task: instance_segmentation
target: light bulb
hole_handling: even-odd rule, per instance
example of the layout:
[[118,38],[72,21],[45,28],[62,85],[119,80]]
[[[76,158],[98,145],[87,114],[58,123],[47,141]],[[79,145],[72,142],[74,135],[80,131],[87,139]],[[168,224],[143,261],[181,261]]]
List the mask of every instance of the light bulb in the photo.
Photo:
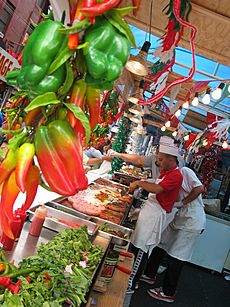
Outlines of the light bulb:
[[215,89],[212,93],[212,98],[216,100],[221,98],[222,94],[222,89],[218,87],[218,88]]
[[183,108],[188,109],[189,107],[189,101],[187,101],[183,103]]
[[196,92],[193,100],[192,101],[192,105],[194,106],[198,106],[199,102],[198,97],[198,92]]
[[165,127],[169,128],[171,123],[170,124],[170,120],[169,120],[165,123]]
[[172,134],[173,137],[176,137],[177,135],[177,131],[175,130]]
[[210,102],[210,90],[209,87],[206,91],[206,93],[202,99],[202,102],[205,104],[209,104]]
[[223,149],[227,149],[228,147],[228,142],[225,140],[222,145],[222,147]]
[[164,126],[162,126],[161,129],[161,131],[166,131],[166,127]]
[[189,140],[189,134],[188,134],[184,136],[184,140],[187,141]]
[[223,91],[223,89],[225,85],[222,81],[217,88],[212,92],[212,96],[214,100],[215,99],[216,100],[221,98]]
[[202,146],[207,146],[208,145],[208,141],[205,139],[202,144],[204,145]]
[[180,108],[175,112],[175,116],[179,117],[181,114],[181,109]]

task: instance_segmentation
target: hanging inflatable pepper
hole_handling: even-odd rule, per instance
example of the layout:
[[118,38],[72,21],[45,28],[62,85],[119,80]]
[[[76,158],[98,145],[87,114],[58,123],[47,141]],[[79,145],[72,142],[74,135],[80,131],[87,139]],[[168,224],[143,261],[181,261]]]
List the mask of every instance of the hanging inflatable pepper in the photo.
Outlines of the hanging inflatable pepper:
[[82,151],[80,143],[76,135],[68,122],[57,120],[52,122],[47,126],[41,126],[37,129],[35,137],[35,146],[37,158],[44,177],[52,190],[57,193],[63,195],[68,196],[76,194],[80,190],[87,188],[87,178],[85,174],[82,162],[82,157],[81,153]]
[[88,86],[86,92],[86,103],[88,107],[88,109],[90,116],[90,120],[89,118],[91,130],[96,126],[99,120],[100,112],[100,90],[92,87],[90,86]]
[[[84,109],[85,100],[86,88],[87,86],[84,80],[81,79],[77,81],[73,84],[72,91],[70,98],[70,102],[74,105],[80,107],[83,111]],[[77,119],[71,111],[68,111],[68,115],[70,124],[72,128],[74,128],[76,135],[81,139],[84,137],[85,133],[84,127],[79,119]]]
[[9,84],[17,85],[18,89],[28,91],[30,99],[47,92],[56,92],[63,82],[65,78],[65,65],[62,65],[51,74],[48,75],[47,73],[51,64],[59,53],[67,46],[67,40],[65,40],[65,35],[56,30],[63,27],[62,23],[58,21],[46,20],[46,21],[39,23],[28,40],[23,51],[22,66],[21,70],[10,72],[6,75],[6,79]]
[[15,169],[10,175],[8,179],[4,182],[2,191],[1,196],[1,206],[0,210],[1,218],[1,224],[2,230],[8,238],[14,239],[14,235],[10,226],[14,219],[13,213],[13,209],[14,203],[20,191],[17,185],[16,180]]
[[88,73],[87,77],[86,82],[98,88],[105,89],[110,89],[113,87],[113,83],[119,76],[125,64],[128,59],[130,50],[130,44],[127,38],[112,25],[104,16],[100,16],[96,18],[96,23],[88,28],[85,35],[85,41],[89,43],[88,51],[85,57],[87,66]]
[[6,156],[6,157],[0,165],[0,184],[4,182],[8,177],[13,170],[14,170],[16,166],[17,156],[17,151],[11,150],[9,150]]
[[21,208],[21,212],[25,213],[30,207],[36,195],[40,179],[40,172],[38,167],[34,165],[33,164],[29,170],[26,180],[26,196],[25,203],[23,204]]
[[16,181],[19,188],[23,194],[26,190],[26,179],[32,163],[35,152],[35,149],[33,144],[29,143],[23,143],[18,150],[16,168]]
[[81,11],[85,16],[90,17],[98,16],[115,7],[122,1],[120,0],[105,0],[101,3],[97,3],[93,4],[90,6],[84,6],[81,10]]

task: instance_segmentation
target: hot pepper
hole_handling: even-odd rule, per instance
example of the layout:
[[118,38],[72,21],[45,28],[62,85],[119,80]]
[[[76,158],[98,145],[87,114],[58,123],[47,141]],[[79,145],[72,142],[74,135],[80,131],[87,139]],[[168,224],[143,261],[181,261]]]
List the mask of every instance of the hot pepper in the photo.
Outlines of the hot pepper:
[[105,0],[101,3],[97,3],[89,7],[85,7],[85,5],[81,10],[81,11],[84,15],[88,17],[92,17],[100,15],[113,8],[117,6],[121,1],[122,0]]
[[67,41],[64,47],[63,44],[65,36],[57,30],[63,27],[62,23],[58,21],[47,20],[38,24],[29,39],[24,48],[22,62],[22,68],[17,71],[9,72],[6,76],[7,84],[17,84],[18,89],[28,91],[29,97],[31,99],[46,92],[56,92],[63,82],[65,78],[65,65],[63,65],[57,69],[54,73],[48,75],[47,73],[51,64],[62,49],[67,46]]
[[[80,107],[83,111],[84,110],[85,98],[86,98],[85,93],[86,95],[86,88],[87,86],[84,80],[81,79],[77,81],[73,84],[72,91],[70,98],[70,102],[76,106]],[[70,111],[68,111],[68,115],[70,124],[72,128],[74,128],[76,135],[81,139],[84,137],[85,133],[84,128],[80,120],[76,118],[72,112]]]
[[38,167],[34,165],[33,164],[29,170],[26,180],[26,198],[25,202],[22,206],[21,211],[25,213],[30,207],[36,195],[40,179],[40,172]]
[[18,150],[16,168],[16,181],[19,188],[23,194],[26,190],[26,181],[27,175],[31,166],[35,152],[35,149],[33,144],[29,143],[23,143]]
[[[69,34],[68,41],[68,48],[71,49],[76,49],[80,40],[80,35],[79,37],[78,33],[71,33],[73,34]],[[74,17],[71,23],[74,24],[84,19],[84,17],[80,11],[80,8],[81,10],[83,4],[83,0],[79,0],[81,1],[77,1],[77,4],[75,12]]]
[[0,286],[7,287],[11,282],[11,278],[7,276],[0,276]]
[[5,234],[5,235],[11,239],[14,239],[14,235],[10,225],[12,221],[13,222],[14,218],[13,213],[13,209],[14,203],[20,191],[17,185],[16,180],[15,169],[10,175],[9,177],[4,183],[1,196],[1,211],[0,209],[1,215],[1,222],[2,230]]
[[[87,66],[88,73],[86,81],[88,84],[92,83],[95,87],[108,89],[113,87],[113,83],[119,76],[125,64],[128,59],[130,50],[130,44],[127,38],[120,32],[103,16],[96,17],[96,23],[88,28],[85,33],[85,41],[89,43],[88,51],[85,57]],[[104,82],[105,86],[102,86]]]
[[57,193],[68,196],[76,194],[80,190],[87,188],[87,178],[85,175],[82,163],[82,149],[79,140],[68,122],[57,120],[52,122],[47,126],[41,126],[37,129],[35,137],[35,147],[39,165],[46,180],[52,190]]
[[0,184],[4,182],[4,181],[15,168],[16,166],[17,155],[17,151],[11,150],[9,150],[6,156],[6,157],[3,161],[0,166]]
[[86,104],[87,104],[90,116],[90,124],[91,130],[95,127],[99,120],[100,112],[100,90],[90,86],[87,87],[86,96]]
[[15,284],[11,284],[7,286],[8,290],[10,290],[14,295],[19,293],[20,287],[20,286],[22,282],[20,279],[19,282],[18,280]]

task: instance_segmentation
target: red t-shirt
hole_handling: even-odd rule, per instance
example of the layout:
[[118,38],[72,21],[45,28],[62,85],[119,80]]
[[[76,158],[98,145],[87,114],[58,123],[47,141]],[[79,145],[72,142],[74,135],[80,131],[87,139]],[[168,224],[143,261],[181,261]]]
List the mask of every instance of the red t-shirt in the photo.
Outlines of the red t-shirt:
[[183,178],[183,177],[179,169],[175,167],[172,170],[160,172],[160,177],[158,178],[163,178],[163,179],[159,184],[164,190],[164,191],[156,195],[156,198],[160,204],[167,213],[171,212],[178,195],[182,184]]

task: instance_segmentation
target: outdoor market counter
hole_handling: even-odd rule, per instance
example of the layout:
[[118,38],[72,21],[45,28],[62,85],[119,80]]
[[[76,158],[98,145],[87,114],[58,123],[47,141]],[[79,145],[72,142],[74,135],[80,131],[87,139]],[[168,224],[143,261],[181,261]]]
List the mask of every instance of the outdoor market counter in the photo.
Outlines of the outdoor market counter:
[[[32,255],[36,254],[37,249],[41,243],[46,243],[52,239],[57,233],[57,232],[51,230],[43,227],[40,236],[38,237],[33,236],[29,235],[29,231],[31,223],[28,221],[26,221],[23,228],[18,242],[14,244],[14,248],[10,251],[5,251],[5,255],[6,255],[8,261],[14,260],[14,262],[16,265],[23,259]],[[105,238],[98,235],[97,235],[93,241],[94,244],[98,245],[103,249],[104,253],[106,252],[108,247],[110,243],[110,239]]]
[[[92,299],[96,301],[96,306],[99,307],[111,306],[112,307],[119,307],[123,306],[125,298],[125,296],[128,285],[129,274],[127,274],[117,269],[116,268],[112,279],[112,281],[108,284],[107,289],[106,293],[101,293],[94,291],[91,294]],[[125,258],[124,260],[120,260],[118,261],[118,265],[120,265],[130,270],[132,269],[133,261],[134,258]]]

